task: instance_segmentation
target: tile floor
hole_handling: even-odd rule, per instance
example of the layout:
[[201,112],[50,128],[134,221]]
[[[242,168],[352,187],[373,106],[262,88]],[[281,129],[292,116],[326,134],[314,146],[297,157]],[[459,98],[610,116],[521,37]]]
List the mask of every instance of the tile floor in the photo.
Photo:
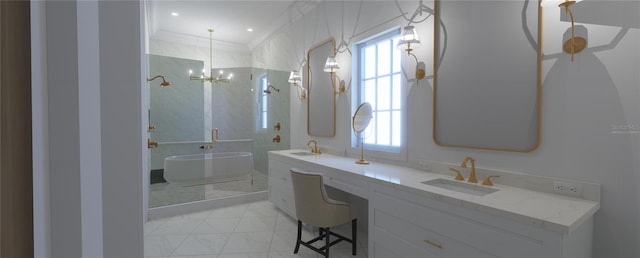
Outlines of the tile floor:
[[[150,221],[145,224],[145,257],[219,258],[244,258],[323,257],[301,245],[299,254],[293,254],[297,230],[296,221],[280,211],[270,201],[260,201],[173,217]],[[351,244],[343,242],[332,247],[330,251],[332,257],[367,257],[367,236],[362,232],[358,232],[358,256],[351,256]],[[335,230],[350,237],[350,223],[342,227]],[[304,229],[303,234],[303,240],[311,239],[316,234]]]

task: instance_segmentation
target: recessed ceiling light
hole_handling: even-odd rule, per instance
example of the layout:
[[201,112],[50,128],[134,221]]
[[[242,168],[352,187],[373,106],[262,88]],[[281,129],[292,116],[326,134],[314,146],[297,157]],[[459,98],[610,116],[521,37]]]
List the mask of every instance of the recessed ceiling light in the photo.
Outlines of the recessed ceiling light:
[[171,15],[174,16],[179,16],[179,13],[175,12],[172,12]]
[[247,28],[248,33],[249,32],[253,32],[253,28]]

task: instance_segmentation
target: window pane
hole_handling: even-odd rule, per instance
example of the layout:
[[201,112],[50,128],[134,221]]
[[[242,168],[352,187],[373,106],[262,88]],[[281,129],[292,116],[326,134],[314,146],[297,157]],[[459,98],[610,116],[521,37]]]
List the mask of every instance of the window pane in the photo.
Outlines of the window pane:
[[370,79],[365,82],[364,94],[364,101],[370,103],[375,110],[376,104],[376,88],[375,79]]
[[378,80],[378,104],[376,108],[379,110],[389,110],[391,106],[390,99],[391,101],[391,95],[390,97],[391,89],[390,80],[389,76],[384,76],[386,77],[380,77]]
[[403,131],[404,125],[402,125],[404,110],[402,109],[404,105],[402,78],[402,60],[404,52],[395,47],[399,39],[400,29],[377,37],[361,44],[356,45],[359,60],[357,69],[359,80],[359,102],[370,102],[373,108],[373,117],[369,127],[362,134],[364,144],[371,146],[376,145],[375,149],[382,150],[397,151],[396,147],[401,147],[403,140]]
[[401,112],[399,111],[395,111],[393,112],[392,121],[392,136],[391,134],[392,141],[392,145],[395,146],[401,146],[401,133],[402,135],[401,128],[401,119],[402,121]]
[[390,40],[386,40],[378,44],[378,75],[386,75],[390,73],[391,57],[390,44]]
[[395,38],[393,42],[393,50],[392,54],[393,62],[393,71],[394,73],[401,72],[401,51],[395,47],[398,44],[399,38]]
[[365,79],[374,77],[375,75],[375,65],[376,59],[375,44],[374,46],[370,46],[365,48],[365,52],[364,61],[362,64],[365,68],[365,75],[364,77]]
[[393,77],[392,92],[392,103],[393,109],[401,109],[402,105],[401,100],[402,97],[401,92],[401,75],[396,73]]
[[376,130],[376,125],[377,121],[375,113],[375,111],[372,116],[372,118],[369,125],[365,131],[363,132],[362,133],[364,138],[364,142],[367,144],[375,144],[376,136],[375,138]]
[[390,112],[386,111],[382,112],[377,112],[378,121],[377,126],[377,133],[376,138],[377,144],[382,145],[390,145]]

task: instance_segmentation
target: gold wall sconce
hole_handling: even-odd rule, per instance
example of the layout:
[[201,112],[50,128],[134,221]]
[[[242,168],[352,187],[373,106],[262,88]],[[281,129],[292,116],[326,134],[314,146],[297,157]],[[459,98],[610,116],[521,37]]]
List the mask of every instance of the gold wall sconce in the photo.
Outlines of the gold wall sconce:
[[147,82],[153,81],[154,80],[158,78],[161,78],[162,80],[163,81],[159,84],[163,87],[169,86],[171,83],[167,81],[166,80],[164,76],[160,75],[157,75],[151,78],[147,78]]
[[336,77],[339,83],[338,88],[336,94],[344,93],[348,90],[345,85],[345,81],[340,79],[340,78],[336,73],[340,68],[335,56],[329,56],[326,61],[323,71],[331,74],[332,81],[335,86],[335,79]]
[[575,30],[573,13],[571,12],[570,7],[583,0],[542,0],[540,5],[543,7],[556,7],[564,8],[566,13],[569,15],[571,23],[571,38],[565,42],[564,41],[563,48],[564,51],[571,54],[571,61],[573,62],[574,58],[574,54],[582,51],[586,47],[587,43],[586,39],[581,37],[575,37]]
[[[206,73],[206,69],[203,69],[201,75],[199,76],[194,76],[192,70],[189,70],[189,76],[190,80],[198,80],[202,82],[209,82],[213,83],[222,82],[228,83],[232,80],[233,74],[229,74],[228,76],[224,77],[224,71],[220,69],[218,76],[214,77],[212,73],[211,76],[207,76]],[[212,70],[213,66],[212,55],[212,44],[213,40],[212,37],[212,33],[215,31],[212,29],[208,29],[210,37],[210,69],[208,70]]]
[[301,76],[298,70],[292,70],[289,77],[288,81],[292,86],[297,88],[298,95],[300,100],[302,101],[306,100],[306,90],[301,84]]
[[417,47],[421,44],[414,26],[408,25],[403,28],[403,31],[399,41],[397,47],[406,51],[408,55],[413,57],[416,62],[416,80],[420,80],[424,78],[426,73],[425,70],[419,67],[419,62],[415,54],[412,53],[413,48]]

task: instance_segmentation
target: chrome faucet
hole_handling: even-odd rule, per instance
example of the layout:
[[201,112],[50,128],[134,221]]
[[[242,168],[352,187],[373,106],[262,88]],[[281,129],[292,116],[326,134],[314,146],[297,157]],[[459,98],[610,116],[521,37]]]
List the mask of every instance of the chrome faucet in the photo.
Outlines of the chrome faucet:
[[[307,143],[307,145],[311,150],[312,153],[320,154],[322,153],[318,150],[317,145],[317,141],[313,140],[309,140]],[[313,143],[314,146],[313,147],[309,146]]]
[[467,163],[470,162],[471,164],[471,169],[470,174],[468,180],[468,182],[472,183],[476,183],[478,182],[476,177],[475,168],[475,159],[474,159],[470,157],[466,157],[462,162],[460,166],[463,168],[467,168]]
[[216,142],[214,141],[219,140],[219,129],[217,128],[213,128],[211,131],[211,136],[212,142]]

